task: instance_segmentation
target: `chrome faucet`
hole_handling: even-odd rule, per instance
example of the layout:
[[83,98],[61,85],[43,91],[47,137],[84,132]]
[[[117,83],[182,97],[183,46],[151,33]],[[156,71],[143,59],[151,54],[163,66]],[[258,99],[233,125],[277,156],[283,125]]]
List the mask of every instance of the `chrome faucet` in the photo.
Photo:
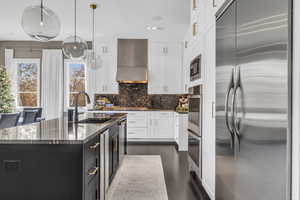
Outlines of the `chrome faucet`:
[[90,104],[91,103],[89,95],[84,91],[80,91],[82,92],[78,92],[75,97],[75,108],[74,119],[74,123],[78,123],[78,100],[80,95],[83,94],[86,96],[87,100],[87,104]]

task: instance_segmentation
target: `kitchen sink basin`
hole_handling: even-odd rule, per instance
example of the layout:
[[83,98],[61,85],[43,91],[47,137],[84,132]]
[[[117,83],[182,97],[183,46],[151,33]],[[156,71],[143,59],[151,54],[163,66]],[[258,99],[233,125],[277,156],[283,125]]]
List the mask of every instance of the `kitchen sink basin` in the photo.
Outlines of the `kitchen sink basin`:
[[88,119],[79,120],[78,123],[104,123],[112,119],[110,118],[86,118]]

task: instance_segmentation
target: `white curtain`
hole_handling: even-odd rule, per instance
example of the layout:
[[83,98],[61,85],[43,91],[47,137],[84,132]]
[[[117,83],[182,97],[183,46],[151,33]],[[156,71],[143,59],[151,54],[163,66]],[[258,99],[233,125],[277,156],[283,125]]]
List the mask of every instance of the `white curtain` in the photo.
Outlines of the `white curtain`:
[[63,80],[64,76],[63,75],[64,71],[63,58],[62,50],[43,50],[42,57],[42,65],[41,72],[42,70],[41,79],[41,105],[43,109],[43,117],[47,119],[51,119],[59,117],[63,114],[63,99],[64,87]]
[[[14,50],[12,49],[5,49],[5,67],[9,75],[10,80],[11,84],[11,92],[13,96],[16,96],[17,90],[17,68],[14,63]],[[15,108],[16,106],[16,100],[15,103]]]

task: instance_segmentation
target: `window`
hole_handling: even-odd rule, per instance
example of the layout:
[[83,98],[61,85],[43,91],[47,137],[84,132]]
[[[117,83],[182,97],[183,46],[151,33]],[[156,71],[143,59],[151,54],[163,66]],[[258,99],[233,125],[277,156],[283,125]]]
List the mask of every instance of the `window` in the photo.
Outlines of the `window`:
[[38,107],[39,103],[39,80],[40,74],[39,76],[40,60],[38,59],[15,59],[15,64],[17,72],[17,82],[16,80],[17,85],[16,89],[17,89],[16,99],[17,107]]
[[[86,91],[86,69],[85,64],[84,62],[68,61],[67,61],[65,65],[67,70],[67,99],[66,97],[68,107],[74,107],[75,105],[75,94],[81,91]],[[86,106],[86,102],[84,94],[79,97],[78,105],[82,107]]]

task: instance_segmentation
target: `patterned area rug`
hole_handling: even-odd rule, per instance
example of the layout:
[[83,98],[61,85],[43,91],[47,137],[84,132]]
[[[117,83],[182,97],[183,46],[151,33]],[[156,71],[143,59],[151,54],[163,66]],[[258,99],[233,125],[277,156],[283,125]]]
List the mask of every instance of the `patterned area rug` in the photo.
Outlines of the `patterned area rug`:
[[122,164],[115,177],[110,187],[108,194],[108,200],[168,200],[168,198],[164,175],[161,158],[160,156],[130,156],[125,157]]

